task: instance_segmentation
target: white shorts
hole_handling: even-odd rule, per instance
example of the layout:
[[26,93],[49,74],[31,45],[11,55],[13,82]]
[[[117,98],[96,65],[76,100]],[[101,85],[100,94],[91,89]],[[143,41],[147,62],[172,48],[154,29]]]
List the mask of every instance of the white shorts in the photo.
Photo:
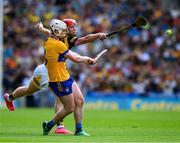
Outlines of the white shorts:
[[34,71],[33,73],[33,77],[32,78],[34,82],[38,87],[40,89],[48,87],[48,81],[49,83],[48,76],[48,72],[46,68],[45,64],[40,64],[42,65],[37,66]]

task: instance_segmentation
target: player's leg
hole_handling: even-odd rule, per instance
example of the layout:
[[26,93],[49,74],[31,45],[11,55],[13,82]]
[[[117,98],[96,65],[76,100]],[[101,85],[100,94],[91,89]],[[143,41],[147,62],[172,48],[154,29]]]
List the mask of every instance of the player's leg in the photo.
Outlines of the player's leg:
[[15,109],[13,104],[13,100],[14,100],[21,97],[32,94],[33,93],[39,90],[38,86],[36,84],[35,85],[33,80],[32,80],[31,80],[28,86],[23,86],[19,87],[13,91],[14,92],[10,94],[6,93],[4,94],[4,98],[8,109],[12,111]]
[[73,85],[73,93],[75,101],[75,108],[74,115],[76,127],[75,135],[88,136],[90,135],[84,131],[83,130],[82,124],[83,118],[83,112],[84,112],[83,108],[84,102],[84,98],[82,93],[76,82],[74,82]]
[[71,92],[71,94],[60,97],[59,98],[59,99],[62,103],[63,104],[63,108],[57,111],[53,118],[54,122],[56,123],[61,120],[67,115],[73,112],[74,112],[75,104],[73,95]]
[[[71,132],[67,130],[64,126],[63,120],[61,120],[61,121],[57,123],[57,128],[55,129],[55,133],[58,134],[73,134]],[[60,111],[63,107],[63,104],[59,101],[61,100],[56,99],[55,103],[54,107],[55,105],[55,114],[59,109]]]
[[49,86],[53,93],[56,95],[63,105],[63,107],[60,111],[59,109],[54,116],[51,121],[47,122],[43,122],[43,135],[47,135],[49,132],[53,127],[56,124],[63,119],[69,114],[74,111],[75,105],[74,97],[72,91],[72,85],[74,81],[72,77],[69,78],[69,79],[63,82],[49,82]]
[[58,97],[61,102],[62,102],[63,106],[63,108],[57,111],[55,115],[54,116],[51,121],[47,122],[45,122],[47,121],[43,122],[43,135],[48,135],[49,131],[53,128],[53,126],[59,122],[59,121],[63,119],[68,115],[74,111],[75,104],[73,95],[71,92],[71,94],[60,97]]
[[33,79],[32,79],[29,84],[28,86],[23,86],[16,89],[12,94],[12,95],[14,98],[14,99],[22,97],[26,95],[29,95],[34,93],[35,92],[39,91],[40,90],[36,84],[35,84]]
[[35,92],[40,90],[40,89],[48,86],[48,73],[44,64],[40,64],[42,65],[37,66],[34,71],[33,73],[33,77],[30,82],[28,86],[23,86],[19,87],[11,94],[10,95],[6,93],[4,96],[4,98],[6,102],[6,104],[9,110],[13,111],[14,109],[13,100],[17,98],[23,97],[24,96],[33,94]]

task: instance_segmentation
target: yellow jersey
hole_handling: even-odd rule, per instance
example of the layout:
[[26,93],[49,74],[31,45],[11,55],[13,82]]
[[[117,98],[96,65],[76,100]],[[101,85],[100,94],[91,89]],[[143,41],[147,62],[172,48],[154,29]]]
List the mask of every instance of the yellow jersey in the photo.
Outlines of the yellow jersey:
[[70,75],[67,70],[65,60],[66,60],[65,55],[69,50],[67,46],[62,42],[51,37],[49,37],[47,41],[46,41],[44,46],[45,48],[46,68],[47,67],[49,78],[49,82],[61,82],[65,81],[69,79]]

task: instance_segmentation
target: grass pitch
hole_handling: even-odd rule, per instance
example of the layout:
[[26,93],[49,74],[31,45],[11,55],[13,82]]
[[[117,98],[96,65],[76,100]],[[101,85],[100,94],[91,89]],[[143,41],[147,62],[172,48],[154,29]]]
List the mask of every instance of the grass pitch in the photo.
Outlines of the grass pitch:
[[[84,128],[92,136],[88,137],[81,137],[70,135],[57,135],[53,133],[54,129],[52,130],[48,136],[42,136],[42,130],[41,125],[44,120],[50,120],[53,114],[53,108],[49,109],[43,108],[38,108],[34,109],[16,109],[15,111],[11,112],[7,110],[1,110],[0,115],[0,142],[69,142],[77,142],[81,143],[90,142],[149,142],[180,142],[180,112],[149,112],[141,111],[137,112],[127,111],[111,111],[89,110],[85,111]],[[74,123],[73,116],[71,115],[65,119],[65,125],[69,130],[74,131]]]

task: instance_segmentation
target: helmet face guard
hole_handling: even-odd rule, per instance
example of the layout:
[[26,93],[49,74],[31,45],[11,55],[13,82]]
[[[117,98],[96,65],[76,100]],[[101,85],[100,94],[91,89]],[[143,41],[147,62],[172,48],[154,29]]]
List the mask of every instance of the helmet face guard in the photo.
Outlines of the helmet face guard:
[[58,37],[61,38],[65,37],[67,34],[68,33],[66,24],[62,21],[57,19],[52,19],[50,23],[50,28],[53,34]]

